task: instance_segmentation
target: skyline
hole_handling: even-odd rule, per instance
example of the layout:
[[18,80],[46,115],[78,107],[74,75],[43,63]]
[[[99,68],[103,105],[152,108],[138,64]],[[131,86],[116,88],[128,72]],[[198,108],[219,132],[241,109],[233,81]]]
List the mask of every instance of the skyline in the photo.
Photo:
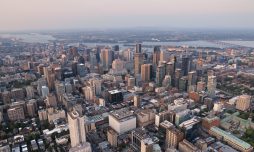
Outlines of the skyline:
[[233,1],[229,0],[216,0],[212,1],[208,0],[194,0],[190,1],[182,0],[173,0],[169,1],[161,0],[152,0],[148,1],[142,0],[137,1],[131,0],[126,1],[108,0],[92,0],[94,1],[86,0],[66,1],[56,0],[52,1],[48,0],[43,0],[35,1],[31,0],[21,1],[16,0],[10,1],[6,1],[2,0],[0,8],[0,19],[1,17],[0,31],[13,31],[36,30],[40,30],[89,29],[113,29],[145,27],[154,28],[154,29],[161,28],[169,29],[174,28],[193,28],[202,29],[206,28],[225,29],[239,29],[243,30],[248,29],[254,29],[254,21],[253,17],[254,13],[254,1],[250,0],[237,0]]

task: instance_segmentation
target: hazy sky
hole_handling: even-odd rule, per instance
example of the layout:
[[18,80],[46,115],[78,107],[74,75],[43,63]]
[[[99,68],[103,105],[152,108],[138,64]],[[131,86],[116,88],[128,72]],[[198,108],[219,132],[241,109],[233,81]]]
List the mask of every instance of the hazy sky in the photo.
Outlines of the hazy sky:
[[243,29],[250,28],[254,28],[254,0],[0,0],[0,31],[25,30],[67,29],[98,28],[120,28],[143,27],[186,28],[238,28]]

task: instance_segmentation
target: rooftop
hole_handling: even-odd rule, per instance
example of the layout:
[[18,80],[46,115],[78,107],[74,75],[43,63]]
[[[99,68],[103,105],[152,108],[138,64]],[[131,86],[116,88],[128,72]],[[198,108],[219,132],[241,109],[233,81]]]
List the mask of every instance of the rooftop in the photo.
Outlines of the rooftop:
[[118,120],[122,120],[126,118],[134,117],[133,111],[130,111],[129,108],[124,108],[110,112],[110,115],[117,119]]
[[224,137],[225,138],[230,140],[234,143],[244,148],[245,149],[250,149],[251,147],[251,145],[244,141],[236,137],[228,132],[225,131],[217,127],[211,127],[211,128],[210,130],[216,133],[217,134],[218,134]]

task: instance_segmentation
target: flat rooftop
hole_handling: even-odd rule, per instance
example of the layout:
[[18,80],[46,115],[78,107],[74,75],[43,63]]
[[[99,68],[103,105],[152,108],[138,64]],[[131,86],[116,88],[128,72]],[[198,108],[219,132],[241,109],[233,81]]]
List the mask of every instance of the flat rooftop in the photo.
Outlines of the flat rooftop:
[[135,117],[133,113],[133,111],[131,111],[127,108],[124,108],[110,112],[110,115],[114,117],[115,119],[119,120],[119,121],[124,119],[129,118]]

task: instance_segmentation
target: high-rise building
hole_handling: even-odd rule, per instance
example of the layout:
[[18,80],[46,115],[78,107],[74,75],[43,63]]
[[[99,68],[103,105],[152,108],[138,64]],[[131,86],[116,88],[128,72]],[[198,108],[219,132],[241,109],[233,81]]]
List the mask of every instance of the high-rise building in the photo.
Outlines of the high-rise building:
[[136,75],[140,74],[141,70],[141,66],[143,63],[143,54],[141,53],[135,53],[134,56],[134,74]]
[[182,72],[183,76],[187,76],[189,71],[190,71],[191,67],[191,61],[190,56],[184,55],[182,58]]
[[182,132],[179,130],[173,127],[169,128],[166,131],[166,138],[165,145],[165,149],[172,147],[176,148],[178,146],[179,142],[180,142],[184,139],[184,135],[183,132]]
[[161,50],[160,52],[160,47],[159,46],[155,46],[154,48],[153,55],[153,64],[155,67],[159,65]]
[[108,142],[109,142],[111,146],[116,147],[117,147],[118,141],[118,134],[115,130],[110,127],[109,127],[107,131],[107,136]]
[[119,90],[110,90],[112,91],[108,91],[108,101],[111,103],[118,103],[122,101],[123,101],[123,93]]
[[87,73],[87,71],[85,65],[86,64],[81,63],[79,64],[77,64],[77,73],[80,77],[84,77]]
[[138,44],[136,44],[136,48],[135,53],[141,53],[142,51],[142,47],[140,43]]
[[215,95],[215,91],[217,84],[216,76],[211,75],[213,76],[208,76],[207,89],[208,94],[210,97],[214,97]]
[[109,126],[115,130],[118,134],[122,134],[126,132],[136,128],[136,117],[132,111],[131,111],[127,108],[124,108],[110,112],[109,117]]
[[113,58],[113,52],[112,50],[108,48],[105,48],[101,50],[100,57],[101,63],[104,69],[104,71],[108,71],[110,68],[112,64]]
[[195,85],[196,85],[197,79],[197,75],[196,71],[192,71],[188,73],[188,86]]
[[161,85],[163,80],[165,76],[165,65],[159,65],[156,70],[156,83],[160,85]]
[[51,93],[47,95],[46,98],[46,105],[49,107],[56,107],[57,105],[57,101],[55,95],[52,93]]
[[65,85],[62,83],[57,81],[55,84],[55,88],[58,101],[61,102],[62,101],[62,97],[65,92]]
[[174,71],[174,63],[172,62],[168,62],[166,65],[166,75],[171,75],[169,76],[173,77]]
[[85,126],[85,122],[84,116],[81,116],[77,111],[73,111],[68,113],[68,122],[70,134],[71,143],[71,147],[75,147],[78,146],[83,143],[86,143],[86,139]]
[[34,117],[36,115],[37,107],[37,101],[34,99],[30,100],[29,101],[26,105],[27,107],[27,112],[30,117]]
[[26,96],[29,100],[30,99],[34,98],[34,88],[31,86],[27,86],[26,89]]
[[242,95],[240,96],[239,96],[238,100],[236,102],[236,109],[243,111],[245,111],[249,109],[251,105],[251,96],[247,95]]
[[42,86],[42,90],[41,88],[42,92],[42,97],[46,97],[49,93],[49,88],[46,86]]
[[134,74],[136,75],[140,74],[141,70],[141,66],[143,63],[143,56],[142,51],[141,44],[136,44],[136,49],[134,55]]
[[50,67],[44,67],[44,74],[47,81],[48,86],[49,90],[52,90],[54,87],[55,78],[55,74],[53,73],[53,69]]
[[160,61],[164,61],[168,62],[170,58],[170,52],[168,51],[162,50],[160,53]]
[[25,119],[25,117],[24,110],[22,106],[18,106],[18,107],[9,108],[7,111],[8,117],[10,121],[15,121]]
[[131,146],[132,147],[137,151],[141,151],[141,146],[142,140],[143,140],[145,139],[150,137],[147,135],[147,131],[143,128],[138,128],[134,130],[131,132],[132,139]]
[[25,97],[24,90],[21,88],[15,88],[11,90],[11,97],[14,99],[24,99]]
[[141,67],[141,77],[142,81],[148,82],[149,81],[152,79],[152,65],[150,64],[143,64]]
[[139,95],[134,95],[133,100],[135,108],[136,107],[140,107],[141,105],[141,100]]

